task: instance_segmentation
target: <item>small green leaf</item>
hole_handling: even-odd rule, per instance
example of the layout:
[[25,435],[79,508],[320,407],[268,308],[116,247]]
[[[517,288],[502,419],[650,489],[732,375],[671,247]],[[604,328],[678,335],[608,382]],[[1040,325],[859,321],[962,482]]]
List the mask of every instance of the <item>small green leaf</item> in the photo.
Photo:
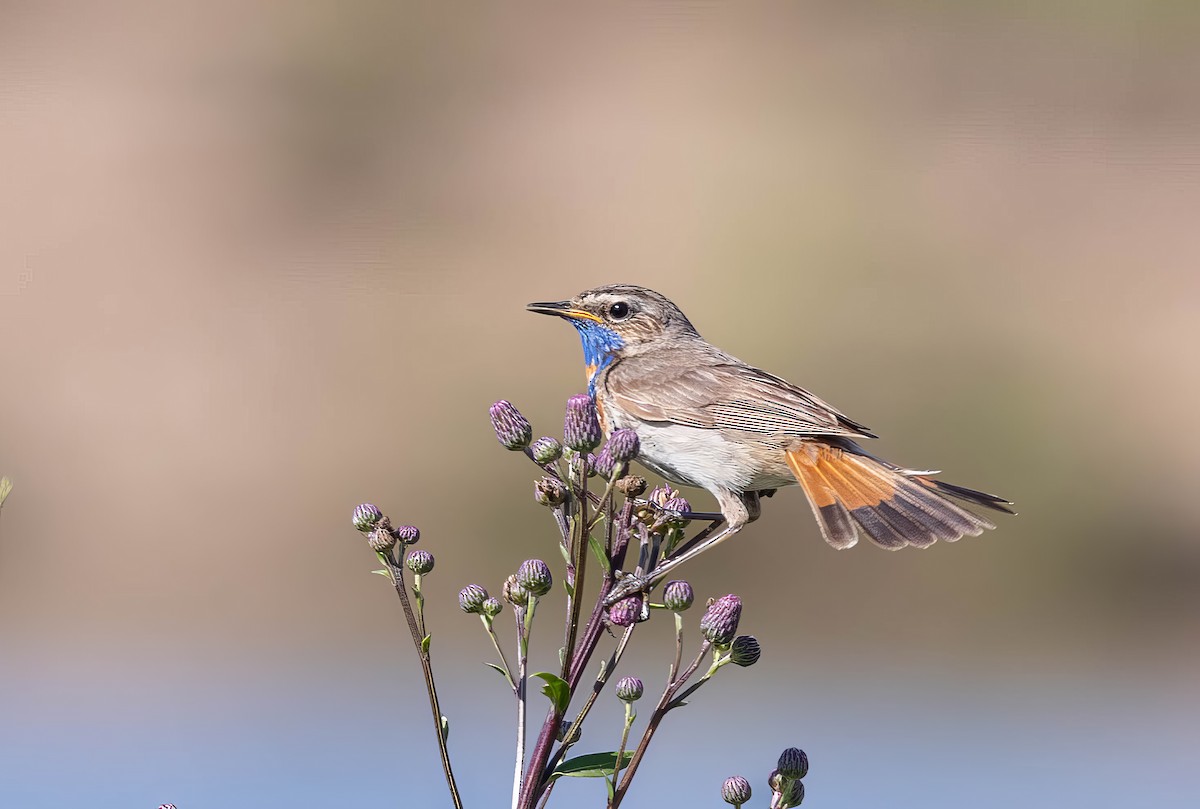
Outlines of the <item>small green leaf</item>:
[[448,718],[443,714],[441,717],[441,730],[443,741],[448,740],[450,726]]
[[549,672],[540,672],[532,675],[543,680],[546,684],[542,687],[542,693],[546,695],[560,714],[565,712],[569,705],[571,697],[569,685],[565,680]]
[[426,635],[421,642],[421,646],[422,654],[428,655],[431,639],[431,635]]
[[507,680],[508,676],[508,672],[502,667],[498,665],[493,663],[485,662],[484,665],[496,671]]
[[558,546],[561,554],[565,562],[569,565],[571,562],[570,554],[566,546],[560,543]]
[[606,572],[611,572],[611,564],[600,542],[595,537],[589,537],[589,545],[593,553]]
[[574,586],[569,582],[564,579],[562,583],[563,588],[569,598],[573,598],[575,594]]
[[11,481],[8,477],[2,477],[0,480],[0,508],[12,490],[13,486]]
[[[559,764],[550,776],[550,780],[560,777],[607,777],[612,775],[616,768],[617,755],[615,751],[588,754],[570,759]],[[633,755],[632,751],[627,751],[622,754],[621,763],[623,767],[629,763]]]
[[389,572],[384,569],[379,569],[371,571],[371,573],[381,575],[390,578]]

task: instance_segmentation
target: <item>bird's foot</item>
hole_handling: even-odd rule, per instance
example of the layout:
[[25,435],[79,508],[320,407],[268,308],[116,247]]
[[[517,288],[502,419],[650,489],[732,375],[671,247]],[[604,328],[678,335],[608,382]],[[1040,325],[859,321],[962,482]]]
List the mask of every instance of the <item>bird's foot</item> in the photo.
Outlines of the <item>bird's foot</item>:
[[634,595],[648,592],[654,584],[649,577],[616,571],[620,577],[604,600],[605,606],[611,606],[617,602]]

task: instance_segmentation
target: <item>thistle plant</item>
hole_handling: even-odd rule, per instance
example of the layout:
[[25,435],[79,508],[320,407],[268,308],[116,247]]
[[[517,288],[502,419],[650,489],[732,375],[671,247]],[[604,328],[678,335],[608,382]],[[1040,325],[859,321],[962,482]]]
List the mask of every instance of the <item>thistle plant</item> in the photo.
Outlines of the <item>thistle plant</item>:
[[[663,721],[724,668],[753,666],[762,655],[756,638],[739,634],[744,602],[734,593],[707,600],[698,619],[684,621],[696,598],[691,584],[678,579],[622,597],[612,591],[627,576],[644,582],[660,563],[690,547],[685,532],[694,515],[689,502],[668,486],[658,486],[646,498],[647,481],[628,472],[640,449],[637,433],[618,429],[605,440],[591,398],[583,394],[567,400],[562,440],[547,436],[536,439],[530,422],[508,401],[496,402],[489,411],[498,442],[506,449],[524,454],[539,470],[533,486],[534,504],[549,511],[554,528],[551,541],[563,563],[557,572],[543,559],[527,559],[496,585],[494,597],[482,584],[468,584],[457,591],[460,611],[478,617],[496,657],[489,666],[502,676],[514,701],[516,720],[511,808],[532,809],[546,805],[561,777],[599,778],[605,785],[604,806],[615,809],[622,804]],[[453,805],[462,809],[447,742],[449,722],[440,708],[430,650],[432,638],[425,624],[426,580],[435,569],[433,554],[424,549],[408,549],[421,538],[414,526],[395,527],[374,504],[355,507],[351,521],[384,566],[380,571],[395,589],[423,671],[441,761]],[[644,622],[669,615],[674,625],[674,647],[663,654],[667,677],[660,683],[617,673],[637,628]],[[787,749],[770,778],[772,808],[796,806],[802,797],[807,758],[795,748]],[[595,706],[610,707],[621,704],[625,718],[616,747],[577,751],[585,722]],[[529,672],[534,627],[553,620],[551,608],[561,615],[561,634],[555,633],[559,666],[553,671]],[[724,800],[740,807],[750,801],[750,782],[735,776],[719,787]],[[531,727],[529,687],[532,682],[549,701],[539,728]],[[506,609],[513,611],[512,629],[497,631],[497,620]],[[596,583],[596,596],[585,604],[584,587],[590,576]],[[636,707],[644,697],[651,706],[641,722]],[[436,599],[439,605],[451,601],[449,593]],[[602,698],[611,686],[615,702]],[[544,628],[536,633],[539,640],[551,634]]]

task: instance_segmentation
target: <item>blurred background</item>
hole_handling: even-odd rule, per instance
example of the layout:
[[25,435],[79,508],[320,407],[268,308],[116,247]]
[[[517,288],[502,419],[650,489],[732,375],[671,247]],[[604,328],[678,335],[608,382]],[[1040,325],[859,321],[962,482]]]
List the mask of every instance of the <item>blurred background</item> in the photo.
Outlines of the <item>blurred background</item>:
[[[585,387],[578,338],[565,324],[525,313],[522,305],[614,281],[644,284],[675,298],[708,340],[809,388],[885,437],[872,447],[890,459],[1014,499],[1021,513],[987,536],[905,553],[827,548],[796,488],[768,501],[763,520],[686,571],[701,598],[737,591],[749,602],[741,625],[765,646],[759,666],[724,673],[664,725],[626,806],[719,806],[723,778],[744,773],[765,805],[765,779],[782,747],[809,751],[808,805],[828,807],[1195,806],[1200,734],[1200,430],[1196,348],[1200,341],[1200,5],[1150,1],[605,5],[601,8],[360,2],[216,3],[9,3],[0,9],[0,470],[16,483],[0,517],[0,804],[10,807],[447,806],[419,673],[394,597],[348,518],[363,499],[420,528],[438,566],[428,579],[433,646],[467,804],[507,805],[513,712],[476,619],[458,613],[454,595],[468,581],[494,589],[526,557],[558,558],[551,520],[531,499],[534,467],[496,445],[485,410],[497,398],[513,399],[541,433],[559,434],[564,400]],[[662,620],[645,625],[625,670],[660,688],[670,653]],[[620,707],[606,697],[581,748],[613,749]],[[564,783],[556,805],[600,806],[600,783]],[[534,665],[552,667],[560,631],[548,614]]]

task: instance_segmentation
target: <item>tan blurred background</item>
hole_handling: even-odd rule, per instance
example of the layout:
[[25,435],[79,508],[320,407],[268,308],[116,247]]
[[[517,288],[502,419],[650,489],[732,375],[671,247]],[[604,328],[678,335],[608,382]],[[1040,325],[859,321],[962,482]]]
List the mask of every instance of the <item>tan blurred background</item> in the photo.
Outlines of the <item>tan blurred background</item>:
[[[813,389],[882,435],[881,454],[1014,499],[1022,512],[988,536],[922,552],[826,548],[797,489],[770,500],[763,520],[687,572],[703,597],[738,591],[749,599],[743,624],[766,648],[760,666],[723,675],[668,723],[627,806],[718,806],[721,779],[743,772],[759,792],[780,748],[800,744],[812,757],[808,804],[826,807],[1196,806],[1200,729],[1200,430],[1200,325],[1200,7],[1193,3],[1110,0],[1088,3],[642,4],[581,8],[369,3],[245,4],[3,3],[0,12],[0,471],[16,481],[0,520],[0,803],[7,807],[446,806],[418,675],[391,595],[348,517],[364,498],[420,528],[439,563],[429,582],[436,653],[467,801],[478,808],[507,802],[512,713],[475,620],[458,614],[453,595],[470,580],[494,587],[525,557],[556,559],[551,523],[530,497],[533,467],[495,445],[485,408],[509,397],[547,434],[560,431],[562,402],[584,386],[573,330],[521,308],[613,281],[643,283],[674,297],[713,343]],[[649,624],[627,670],[659,685],[668,659],[660,621]],[[584,744],[610,750],[617,738],[615,699]],[[565,784],[560,805],[599,806],[599,783]],[[549,668],[560,631],[547,621],[538,655]]]

